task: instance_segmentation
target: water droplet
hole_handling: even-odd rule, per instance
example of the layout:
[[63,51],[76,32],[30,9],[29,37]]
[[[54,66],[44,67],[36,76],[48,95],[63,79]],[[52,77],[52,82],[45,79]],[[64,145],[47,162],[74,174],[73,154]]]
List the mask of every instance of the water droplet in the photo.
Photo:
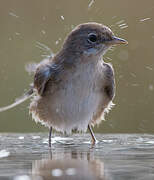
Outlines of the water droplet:
[[152,19],[148,17],[147,18],[141,19],[140,18],[140,22],[142,22]]
[[94,1],[95,0],[91,0],[88,6],[89,8],[93,5]]
[[125,20],[121,20],[117,22],[116,23],[116,24],[120,24],[125,22]]
[[32,179],[28,176],[26,175],[22,175],[20,176],[16,176],[12,179],[15,180],[30,180]]
[[154,144],[154,141],[147,141],[146,143],[150,144]]
[[124,29],[128,27],[128,25],[127,25],[120,27],[120,29]]
[[68,168],[68,170],[67,168],[65,172],[66,174],[71,176],[76,174],[76,169],[74,168]]
[[152,84],[149,85],[149,90],[152,91],[154,90],[154,88]]
[[152,67],[148,66],[146,66],[146,70],[147,69],[152,71],[153,70]]
[[46,34],[45,30],[40,31],[43,33],[41,34]]
[[10,152],[9,152],[4,149],[5,150],[1,150],[0,153],[0,158],[8,157],[10,154]]
[[60,43],[59,42],[58,39],[55,43],[56,45]]
[[14,13],[13,12],[9,12],[9,15],[17,18],[20,16],[18,16]]
[[21,34],[19,32],[15,32],[15,35],[19,36]]
[[61,15],[61,19],[64,20],[64,16]]
[[24,136],[20,136],[19,138],[18,136],[18,139],[23,140],[24,138]]
[[40,136],[32,136],[32,139],[40,139]]
[[62,176],[63,172],[61,169],[53,169],[51,172],[52,176],[58,177]]

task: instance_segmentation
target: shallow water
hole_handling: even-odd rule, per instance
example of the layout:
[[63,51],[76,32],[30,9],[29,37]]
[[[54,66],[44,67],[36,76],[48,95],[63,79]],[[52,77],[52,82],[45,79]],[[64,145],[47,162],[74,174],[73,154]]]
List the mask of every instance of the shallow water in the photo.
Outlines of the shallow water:
[[[0,107],[8,105],[29,89],[29,84],[33,83],[33,76],[29,76],[25,70],[25,65],[31,62],[39,62],[44,58],[49,56],[51,52],[56,53],[61,49],[64,40],[69,32],[78,24],[92,21],[105,24],[111,28],[115,35],[128,40],[129,44],[126,46],[118,46],[107,52],[104,56],[104,61],[112,64],[115,70],[116,84],[116,95],[114,101],[116,105],[106,118],[107,121],[103,121],[99,127],[95,129],[95,132],[102,133],[154,133],[154,107],[154,79],[153,81],[154,73],[154,0],[135,0],[133,2],[129,0],[81,0],[74,1],[70,0],[65,1],[51,0],[42,0],[26,1],[16,0],[12,1],[8,0],[1,0],[0,23],[1,23],[0,36]],[[47,131],[43,126],[36,126],[29,116],[28,110],[29,102],[27,102],[7,112],[0,113],[0,132],[34,132]]]
[[113,134],[104,135],[96,134],[96,136],[99,141],[95,146],[91,146],[89,134],[82,134],[84,135],[75,134],[69,137],[54,135],[52,139],[52,149],[48,148],[48,137],[46,133],[35,134],[0,134],[0,180],[34,180],[60,179],[64,180],[68,179],[79,180],[77,179],[97,180],[101,179],[106,180],[143,180],[154,180],[154,136],[152,135],[141,134],[137,135],[120,134],[112,135]]

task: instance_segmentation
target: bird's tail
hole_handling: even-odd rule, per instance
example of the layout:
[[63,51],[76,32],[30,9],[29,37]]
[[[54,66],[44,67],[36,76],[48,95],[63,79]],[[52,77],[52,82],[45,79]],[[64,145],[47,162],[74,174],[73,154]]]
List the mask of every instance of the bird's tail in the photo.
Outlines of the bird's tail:
[[22,103],[30,98],[34,93],[34,91],[32,87],[31,89],[24,94],[24,95],[19,98],[15,100],[15,102],[10,105],[3,107],[0,108],[0,112],[6,111]]

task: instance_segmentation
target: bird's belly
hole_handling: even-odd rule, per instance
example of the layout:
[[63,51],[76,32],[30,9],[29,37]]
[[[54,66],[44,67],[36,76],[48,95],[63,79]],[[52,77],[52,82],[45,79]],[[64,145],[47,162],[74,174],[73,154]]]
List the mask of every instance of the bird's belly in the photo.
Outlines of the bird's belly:
[[95,92],[91,89],[84,88],[80,88],[76,87],[77,88],[70,88],[72,87],[65,89],[58,92],[57,93],[56,98],[52,98],[51,103],[49,106],[51,117],[52,124],[56,124],[54,125],[57,126],[61,129],[63,129],[67,131],[74,129],[83,130],[83,131],[87,129],[88,124],[92,119],[100,104],[100,98],[101,100],[100,94]]
[[88,126],[89,122],[93,120],[93,116],[97,111],[102,101],[102,93],[101,93],[93,87],[93,84],[89,84],[89,82],[85,83],[79,82],[81,81],[75,82],[72,83],[69,82],[69,85],[64,86],[60,88],[58,88],[60,89],[49,96],[43,97],[36,97],[31,104],[31,110],[33,117],[36,121],[38,121],[47,126],[51,126],[55,129],[59,131],[70,133],[72,129],[76,129],[80,131],[86,131]]
[[[87,67],[80,70],[70,74],[66,74],[66,79],[61,82],[56,90],[53,90],[52,85],[49,87],[47,96],[44,96],[37,99],[32,103],[31,107],[33,116],[36,121],[40,121],[47,126],[51,126],[57,130],[70,133],[73,129],[77,129],[82,131],[86,131],[88,124],[92,121],[94,116],[98,111],[98,110],[104,101],[105,97],[101,90],[100,84],[102,83],[102,80],[98,70],[94,71],[93,66]],[[32,106],[37,106],[34,109]]]

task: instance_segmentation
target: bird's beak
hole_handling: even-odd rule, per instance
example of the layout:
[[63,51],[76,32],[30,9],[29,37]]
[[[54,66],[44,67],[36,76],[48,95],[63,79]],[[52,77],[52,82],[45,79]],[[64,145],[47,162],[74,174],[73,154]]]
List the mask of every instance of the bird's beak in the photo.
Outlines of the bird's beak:
[[124,44],[128,44],[128,42],[124,39],[114,36],[113,36],[112,40],[108,41],[107,40],[107,44],[111,45]]

